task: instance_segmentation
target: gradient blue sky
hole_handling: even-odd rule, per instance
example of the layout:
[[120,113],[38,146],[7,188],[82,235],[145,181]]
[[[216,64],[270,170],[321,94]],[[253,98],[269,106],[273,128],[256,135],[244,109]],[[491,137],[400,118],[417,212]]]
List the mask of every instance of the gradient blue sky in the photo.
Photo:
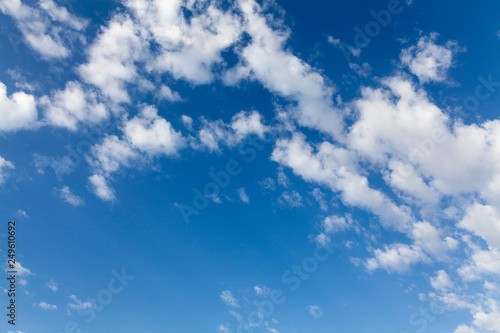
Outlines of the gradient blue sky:
[[[18,325],[9,326],[3,313],[0,329],[16,333],[107,332],[260,332],[283,333],[335,332],[460,333],[500,332],[500,122],[497,118],[500,101],[500,4],[494,0],[481,2],[406,0],[375,1],[139,0],[107,1],[43,0],[0,0],[0,214],[5,234],[9,218],[17,220],[18,290]],[[0,237],[0,252],[5,270],[7,243]],[[2,304],[8,304],[4,281],[0,285]]]

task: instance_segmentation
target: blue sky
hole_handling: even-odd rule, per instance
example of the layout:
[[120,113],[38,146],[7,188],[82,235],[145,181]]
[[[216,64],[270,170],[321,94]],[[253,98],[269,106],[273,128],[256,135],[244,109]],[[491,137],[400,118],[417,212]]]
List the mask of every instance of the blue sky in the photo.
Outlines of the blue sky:
[[[17,221],[17,322],[15,328],[2,318],[2,331],[19,333],[104,332],[260,332],[281,333],[320,332],[438,332],[467,333],[500,332],[500,122],[497,118],[500,101],[500,25],[497,18],[500,4],[493,1],[477,3],[413,0],[368,1],[146,0],[100,1],[48,0],[0,0],[0,214],[5,235],[9,218]],[[7,243],[1,238],[2,269],[6,270]],[[5,280],[0,284],[1,302],[8,303]]]

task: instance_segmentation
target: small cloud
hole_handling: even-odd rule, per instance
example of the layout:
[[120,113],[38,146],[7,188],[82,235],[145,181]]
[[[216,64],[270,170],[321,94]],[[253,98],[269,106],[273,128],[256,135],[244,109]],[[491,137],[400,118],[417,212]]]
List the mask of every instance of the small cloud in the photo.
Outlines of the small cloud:
[[354,63],[350,63],[349,66],[359,77],[366,78],[371,74],[372,69],[370,65],[366,62],[365,62],[361,65]]
[[191,117],[184,115],[182,115],[181,118],[182,124],[183,122],[184,127],[190,131],[194,130],[193,129],[192,124],[193,126],[193,119]]
[[289,180],[284,171],[284,170],[283,166],[279,166],[278,169],[278,184],[286,188],[289,186]]
[[268,178],[258,182],[259,186],[265,191],[274,191],[276,187],[276,183],[273,179],[268,177]]
[[256,285],[258,286],[254,286],[254,290],[257,296],[266,297],[271,293],[271,289],[263,285]]
[[311,305],[308,307],[307,308],[309,312],[315,319],[319,318],[323,315],[323,311],[322,310],[319,306],[315,305]]
[[56,310],[57,308],[57,306],[55,305],[49,304],[43,301],[38,304],[34,304],[38,307],[43,310]]
[[25,286],[27,285],[27,280],[25,279],[20,279],[19,281],[19,285],[24,287]]
[[58,288],[58,285],[52,280],[50,281],[46,284],[47,288],[53,291],[53,292],[57,292]]
[[328,209],[328,204],[326,200],[326,195],[318,188],[314,188],[313,191],[309,192],[314,198],[317,202],[319,206],[322,211],[327,211]]
[[328,36],[327,41],[328,39],[328,43],[329,43],[336,46],[340,44],[341,43],[340,39],[336,39],[332,36],[330,36],[332,35]]
[[158,98],[166,100],[170,102],[173,102],[182,101],[182,99],[180,95],[177,92],[173,91],[168,87],[164,85],[162,85],[162,86],[157,94]]
[[209,195],[207,195],[205,196],[213,202],[217,204],[223,203],[222,202],[222,201],[218,195],[214,193],[213,193]]
[[89,177],[89,179],[91,186],[92,191],[100,198],[105,201],[113,201],[116,199],[114,190],[108,186],[107,181],[105,177],[101,175],[96,174]]
[[237,192],[239,196],[241,201],[245,203],[249,203],[249,199],[248,195],[247,195],[244,187],[242,187],[238,189]]
[[278,203],[282,205],[283,206],[288,206],[293,208],[303,206],[303,201],[302,197],[298,192],[294,191],[286,191],[282,193],[282,194],[278,199]]
[[19,261],[16,261],[16,263],[14,269],[12,269],[8,267],[5,270],[6,272],[12,270],[16,271],[18,276],[26,276],[35,275],[27,268],[23,267]]
[[237,301],[233,296],[231,292],[232,291],[227,290],[225,291],[223,291],[221,295],[220,294],[221,299],[227,306],[232,307],[239,307],[239,305]]
[[89,301],[83,302],[74,295],[71,295],[69,298],[75,302],[73,303],[68,304],[68,308],[72,310],[83,310],[92,308],[92,305]]
[[19,209],[17,212],[17,216],[18,216],[22,218],[27,218],[29,217],[26,211]]
[[222,333],[229,333],[231,332],[229,326],[229,325],[227,322],[225,325],[221,324],[219,326],[217,329],[217,332]]
[[84,199],[72,193],[71,189],[67,186],[65,186],[58,190],[61,199],[68,203],[74,207],[84,205]]

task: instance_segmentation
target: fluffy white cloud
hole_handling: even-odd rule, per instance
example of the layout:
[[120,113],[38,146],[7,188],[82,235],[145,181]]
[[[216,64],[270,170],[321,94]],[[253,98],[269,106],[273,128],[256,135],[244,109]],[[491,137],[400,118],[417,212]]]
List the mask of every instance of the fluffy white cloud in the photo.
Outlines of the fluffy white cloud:
[[333,89],[319,73],[285,47],[285,43],[289,36],[289,31],[285,28],[275,29],[267,22],[272,19],[255,0],[241,0],[237,2],[243,16],[243,28],[252,38],[250,43],[238,52],[242,62],[225,74],[225,83],[234,85],[240,78],[249,78],[258,80],[270,91],[297,103],[297,108],[291,107],[292,112],[301,125],[311,127],[336,136],[340,135],[343,130],[343,122],[339,112],[333,105]]
[[[30,269],[23,267],[21,263],[18,261],[16,261],[14,269],[17,273],[18,276],[32,276],[36,274],[32,273]],[[11,270],[8,266],[5,270],[6,271]]]
[[465,215],[462,220],[458,224],[458,226],[465,229],[486,240],[489,245],[498,249],[500,249],[500,213],[498,208],[488,205],[483,205],[475,202],[473,205],[468,207]]
[[448,274],[443,270],[439,270],[436,275],[436,276],[430,278],[430,282],[432,287],[436,290],[440,291],[444,291],[453,287],[453,283],[450,278]]
[[468,326],[464,325],[460,325],[455,329],[454,333],[476,333],[478,332],[474,329]]
[[370,211],[379,217],[382,224],[387,227],[391,227],[401,231],[408,229],[411,218],[404,207],[398,207],[382,192],[371,188],[366,177],[359,174],[355,161],[355,157],[350,151],[327,142],[319,143],[316,153],[310,144],[306,142],[305,137],[301,134],[295,133],[292,139],[281,139],[277,141],[271,159],[291,168],[293,172],[306,180],[318,183],[327,186],[335,192],[341,192],[343,203]]
[[236,308],[234,307],[239,307],[239,305],[237,301],[229,290],[225,290],[227,291],[223,291],[220,296],[222,301],[228,306],[231,307]]
[[43,301],[39,303],[38,302],[37,307],[38,307],[43,310],[57,310],[57,306],[55,305],[49,304]]
[[439,230],[428,222],[424,221],[413,224],[413,229],[411,233],[411,236],[414,240],[415,245],[421,248],[427,253],[436,257],[439,259],[443,259],[446,255],[448,250],[452,250],[456,248],[458,244],[458,241],[450,237],[446,237],[443,241],[441,234]]
[[158,155],[163,154],[168,156],[176,154],[178,150],[184,146],[184,140],[181,133],[177,132],[172,128],[171,124],[157,114],[156,108],[149,106],[144,106],[139,115],[126,122],[123,130],[126,137],[132,146],[149,155]]
[[81,32],[85,29],[88,23],[87,21],[69,13],[66,8],[59,6],[51,0],[44,0],[40,1],[40,10],[29,6],[25,4],[20,0],[0,0],[0,10],[3,14],[11,16],[15,21],[25,40],[31,47],[45,58],[50,59],[58,59],[70,57],[71,52],[68,44],[73,44],[76,40],[85,43],[85,37]]
[[5,131],[16,131],[22,129],[32,128],[36,126],[38,115],[35,98],[31,95],[21,92],[16,92],[9,97],[7,94],[7,87],[0,81],[0,132]]
[[411,72],[417,76],[422,83],[433,81],[444,81],[446,78],[446,72],[451,67],[454,53],[457,49],[456,43],[449,41],[443,46],[435,44],[438,34],[434,33],[429,36],[424,36],[420,38],[416,46],[412,46],[402,51],[400,58],[402,63],[407,66]]
[[394,244],[390,246],[385,246],[385,250],[377,249],[374,252],[375,257],[367,260],[366,264],[366,268],[370,271],[382,268],[390,272],[394,272],[403,273],[408,271],[411,266],[417,263],[429,260],[420,249],[404,244]]
[[59,194],[61,198],[62,199],[66,202],[75,207],[80,206],[84,204],[84,199],[74,194],[68,186],[64,186],[60,189],[58,189]]
[[52,97],[45,96],[40,99],[40,105],[45,107],[45,117],[49,123],[55,126],[64,127],[72,130],[76,130],[79,123],[97,124],[109,117],[109,112],[104,104],[98,102],[96,94],[92,91],[88,89],[84,89],[80,83],[73,81],[67,83],[64,90],[60,90],[55,92]]
[[139,157],[138,153],[131,145],[128,141],[119,139],[116,135],[112,135],[104,138],[104,140],[99,144],[92,147],[92,152],[95,159],[93,163],[94,167],[103,171],[108,175],[116,171],[121,167],[129,167],[132,161]]
[[493,248],[486,250],[482,250],[478,248],[473,248],[473,252],[468,262],[461,266],[458,270],[458,272],[465,281],[471,281],[480,279],[484,275],[491,275],[496,276],[500,275],[500,250]]
[[106,179],[104,176],[95,174],[88,178],[91,185],[91,187],[94,193],[100,198],[105,201],[114,201],[115,199],[115,191],[111,188],[109,187]]
[[78,70],[83,79],[88,83],[92,84],[99,88],[103,93],[116,103],[125,102],[130,102],[130,97],[127,91],[127,84],[138,82],[138,70],[135,63],[147,57],[147,46],[140,35],[139,29],[129,17],[122,15],[115,15],[107,27],[103,28],[101,33],[92,44],[88,53],[88,62],[81,65]]
[[[143,0],[125,0],[125,4],[132,12],[134,17],[140,25],[146,31],[144,35],[148,41],[157,45],[156,52],[152,55],[153,59],[147,64],[147,68],[160,72],[169,72],[177,79],[185,79],[196,84],[207,83],[213,79],[213,66],[224,61],[220,53],[237,41],[241,32],[241,23],[231,10],[223,11],[216,1],[203,1],[203,6],[194,1],[185,1],[179,0],[167,1],[155,0],[151,1]],[[183,13],[183,7],[193,13],[188,20]]]
[[211,151],[219,151],[221,143],[222,144],[233,147],[249,136],[256,135],[262,139],[266,133],[270,131],[269,127],[263,124],[262,116],[256,111],[249,112],[241,111],[232,117],[229,124],[224,123],[222,120],[211,121],[201,118],[202,126],[198,133],[198,138],[199,142],[192,143],[194,148],[205,148]]

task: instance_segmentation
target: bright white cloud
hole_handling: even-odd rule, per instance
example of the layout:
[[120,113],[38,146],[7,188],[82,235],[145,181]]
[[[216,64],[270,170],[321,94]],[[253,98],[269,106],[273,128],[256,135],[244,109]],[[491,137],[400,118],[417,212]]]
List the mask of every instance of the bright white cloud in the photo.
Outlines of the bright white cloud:
[[500,249],[500,213],[498,208],[490,205],[483,205],[475,202],[473,205],[468,207],[465,215],[462,220],[458,224],[458,226],[471,232],[487,241],[490,246]]
[[144,106],[139,115],[124,123],[124,133],[130,144],[139,150],[151,156],[163,154],[168,156],[176,154],[178,150],[184,146],[184,140],[180,132],[176,132],[168,121],[157,115],[157,109],[151,106]]
[[[147,65],[148,69],[160,72],[169,72],[177,79],[185,79],[196,84],[208,83],[213,80],[213,65],[224,62],[220,53],[237,41],[241,32],[241,25],[239,20],[230,10],[223,11],[216,1],[205,1],[202,9],[193,1],[183,1],[177,0],[167,1],[125,0],[125,5],[130,9],[141,28],[145,29],[148,42],[155,43],[157,51],[152,54],[152,59]],[[183,13],[183,7],[192,12],[191,16],[188,21]]]
[[7,87],[0,81],[0,132],[15,131],[23,129],[27,129],[35,127],[37,124],[38,115],[35,98],[31,95],[21,92],[16,92],[9,97],[7,94]]
[[[30,269],[23,267],[21,263],[20,262],[16,260],[15,266],[13,270],[17,272],[17,276],[23,277],[24,276],[32,276],[36,274],[32,273]],[[10,269],[12,268],[8,267],[4,270],[7,271],[12,270]]]
[[82,32],[88,24],[87,21],[69,13],[66,8],[59,6],[51,0],[44,0],[40,1],[40,9],[28,6],[19,0],[0,0],[0,10],[3,14],[11,16],[15,21],[24,38],[28,44],[44,58],[49,59],[60,59],[69,57],[71,52],[68,44],[72,44],[76,41],[85,44],[85,38]]
[[430,281],[431,285],[435,290],[440,291],[444,291],[451,288],[454,285],[449,276],[444,270],[439,270],[436,275],[436,276],[430,278]]
[[452,65],[453,55],[457,50],[456,42],[447,42],[445,46],[437,45],[436,42],[438,34],[434,33],[429,36],[424,36],[420,38],[416,46],[412,46],[402,51],[400,58],[402,63],[407,66],[408,66],[409,70],[419,78],[420,82],[425,83],[431,81],[444,81],[446,78],[446,72]]
[[333,105],[333,88],[322,76],[309,65],[294,55],[290,50],[286,49],[285,45],[290,33],[286,28],[274,29],[268,24],[268,20],[273,18],[265,14],[261,6],[253,0],[239,0],[238,4],[243,16],[243,28],[252,38],[251,42],[240,50],[239,55],[242,62],[225,74],[225,80],[226,84],[235,84],[239,79],[246,78],[256,79],[264,85],[270,91],[297,103],[297,108],[291,107],[292,112],[301,125],[311,127],[333,135],[338,136],[342,133],[343,122],[339,112]]
[[88,54],[88,62],[81,65],[78,70],[85,82],[95,85],[108,97],[115,103],[126,102],[130,102],[130,97],[127,91],[127,84],[138,82],[138,70],[135,63],[144,59],[147,55],[147,50],[146,45],[140,35],[139,29],[129,17],[122,15],[115,15],[107,27],[104,27],[99,35],[90,47]]
[[115,199],[115,190],[110,187],[109,186],[107,181],[105,177],[101,175],[95,175],[90,176],[89,178],[89,183],[90,181],[92,191],[100,198],[105,201],[114,201]]
[[376,249],[374,252],[375,257],[367,260],[366,267],[369,271],[373,271],[377,269],[384,269],[390,272],[406,273],[412,265],[429,259],[417,248],[412,247],[405,244],[394,244],[390,246],[385,246],[384,250]]
[[76,130],[79,123],[97,124],[109,117],[109,112],[104,104],[97,101],[96,93],[88,89],[84,89],[80,83],[72,81],[67,83],[65,89],[57,91],[51,97],[45,96],[40,99],[40,105],[45,108],[45,117],[51,125],[67,128],[71,130]]

